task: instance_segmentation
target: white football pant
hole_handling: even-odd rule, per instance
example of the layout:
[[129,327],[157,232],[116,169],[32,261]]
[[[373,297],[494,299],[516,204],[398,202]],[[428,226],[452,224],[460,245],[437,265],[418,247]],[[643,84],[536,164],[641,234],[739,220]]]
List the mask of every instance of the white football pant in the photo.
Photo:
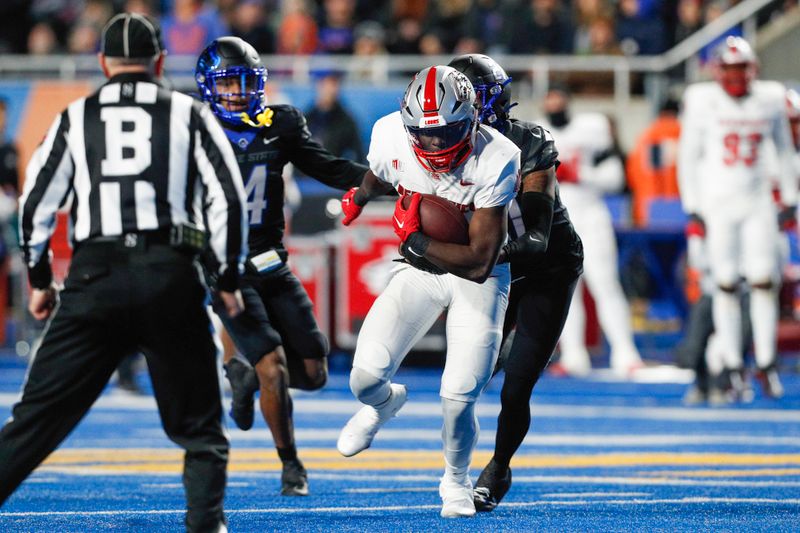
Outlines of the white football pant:
[[602,199],[581,195],[577,202],[566,204],[573,224],[583,243],[584,251],[584,274],[575,289],[571,306],[560,340],[561,363],[567,371],[577,374],[587,373],[591,367],[590,357],[585,343],[586,315],[582,297],[582,282],[586,282],[596,304],[599,322],[611,349],[611,367],[617,370],[624,371],[641,364],[641,358],[633,340],[629,307],[619,280],[617,246],[610,214]]

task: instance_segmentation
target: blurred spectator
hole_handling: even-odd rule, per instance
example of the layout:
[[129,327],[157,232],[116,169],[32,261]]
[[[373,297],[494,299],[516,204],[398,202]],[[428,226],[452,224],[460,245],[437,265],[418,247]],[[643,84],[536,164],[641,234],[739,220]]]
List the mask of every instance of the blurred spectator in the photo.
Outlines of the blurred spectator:
[[271,54],[275,52],[275,39],[272,31],[267,24],[267,17],[262,0],[244,0],[234,9],[232,21],[232,34],[243,39],[250,44],[261,54]]
[[125,0],[123,11],[131,13],[136,13],[149,16],[156,16],[153,6],[153,0]]
[[[7,114],[7,101],[0,97],[0,296],[0,323],[5,320],[5,310],[8,303],[8,279],[7,260],[9,248],[17,246],[16,233],[17,227],[16,223],[17,203],[19,180],[18,168],[19,162],[18,151],[15,145],[6,138]],[[4,335],[0,335],[0,339],[4,339]]]
[[386,33],[383,27],[380,23],[373,21],[365,21],[356,26],[354,34],[355,39],[354,46],[354,55],[359,56],[373,56],[386,54],[385,39]]
[[19,162],[18,151],[14,143],[8,139],[6,135],[7,121],[7,111],[8,103],[5,98],[0,98],[0,189],[7,194],[16,198],[19,184],[19,177],[18,168]]
[[446,53],[442,40],[435,31],[428,31],[420,38],[419,45],[419,50],[422,55],[441,55]]
[[286,0],[283,4],[283,14],[278,33],[277,49],[279,54],[311,54],[317,50],[319,43],[318,27],[313,16],[307,0]]
[[354,16],[355,10],[355,0],[324,0],[322,14],[319,25],[319,44],[318,48],[320,52],[332,54],[353,54],[355,20]]
[[113,14],[113,11],[110,4],[107,0],[86,0],[84,8],[80,14],[77,24],[93,24],[100,32]]
[[654,199],[665,198],[679,200],[679,191],[677,183],[676,157],[680,128],[678,117],[678,102],[670,98],[662,104],[658,117],[641,134],[636,141],[633,149],[629,155],[626,163],[628,184],[632,193],[634,223],[638,226],[645,226],[649,225],[648,212],[649,203]]
[[703,15],[702,8],[702,0],[679,0],[677,8],[677,24],[674,36],[674,43],[680,42],[698,30],[702,27],[702,19]]
[[509,27],[505,32],[507,52],[513,54],[569,54],[573,52],[574,38],[574,30],[568,14],[560,0],[532,0],[523,3],[509,13]]
[[385,19],[387,12],[391,10],[393,3],[407,3],[407,0],[383,0],[356,0],[355,17],[357,21],[380,21]]
[[317,73],[316,92],[315,104],[309,109],[305,113],[312,136],[318,140],[334,155],[360,162],[366,160],[357,125],[350,113],[345,109],[340,100],[340,90],[342,73],[337,71],[325,71]]
[[[58,41],[58,36],[64,37],[69,29],[78,19],[85,6],[84,0],[29,0],[30,18],[36,22],[47,22]],[[2,0],[1,4],[7,0]],[[59,42],[60,45],[65,43]]]
[[577,0],[574,4],[575,33],[574,50],[576,54],[585,54],[592,53],[591,38],[590,36],[592,24],[599,19],[610,19],[613,13],[611,6],[607,0]]
[[425,26],[423,38],[429,34],[433,34],[439,41],[444,52],[449,53],[454,51],[457,43],[462,37],[470,5],[470,0],[430,0],[428,4],[428,11],[426,15]]
[[503,52],[504,31],[504,15],[507,11],[502,0],[474,0],[465,18],[463,29],[464,37],[457,43],[455,53],[459,54],[470,53],[485,53],[490,54]]
[[99,51],[100,30],[93,24],[86,22],[80,22],[71,29],[68,39],[68,51],[72,54],[93,54]]
[[404,17],[397,21],[387,45],[388,50],[394,54],[418,54],[421,52],[420,43],[422,32],[422,26],[418,19],[411,17]]
[[44,22],[39,22],[33,26],[28,36],[27,45],[28,53],[32,55],[45,55],[58,53],[59,49],[58,39],[54,30],[50,23]]
[[110,3],[105,0],[86,0],[84,9],[76,23],[71,27],[67,35],[67,50],[73,54],[93,54],[99,51],[99,45],[100,35],[104,26],[113,14]]
[[616,22],[616,36],[624,53],[628,55],[652,55],[661,53],[667,49],[667,38],[663,21],[659,17],[657,12],[653,12],[652,1],[649,13],[643,9],[642,0],[619,0]]
[[608,17],[600,17],[595,19],[590,23],[589,30],[589,54],[598,55],[618,55],[622,53],[619,44],[616,40],[614,22],[612,18]]
[[220,22],[218,14],[215,10],[209,9],[204,7],[202,0],[175,0],[172,13],[162,18],[161,27],[166,49],[172,54],[179,55],[198,55],[209,42],[228,33],[227,28]]
[[0,4],[0,53],[23,53],[27,48],[27,38],[30,29],[29,4],[29,0],[3,0]]

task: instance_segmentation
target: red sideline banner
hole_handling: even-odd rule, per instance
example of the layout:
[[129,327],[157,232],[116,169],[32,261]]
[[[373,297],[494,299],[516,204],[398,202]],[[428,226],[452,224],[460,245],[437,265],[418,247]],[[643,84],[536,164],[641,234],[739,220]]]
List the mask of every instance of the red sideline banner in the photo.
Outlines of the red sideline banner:
[[285,240],[286,248],[289,253],[288,264],[307,292],[313,304],[313,311],[321,332],[329,339],[331,334],[330,307],[331,280],[330,259],[331,249],[323,238],[309,237],[296,237],[290,236]]
[[[395,203],[387,202],[375,202],[367,205],[360,217],[349,227],[343,227],[340,231],[340,244],[336,252],[336,309],[334,318],[336,343],[339,348],[351,349],[355,347],[358,333],[369,310],[377,297],[387,285],[392,275],[392,269],[398,264],[392,260],[402,257],[398,253],[399,240],[393,231],[391,219]],[[436,325],[414,348],[425,350],[443,350],[445,346],[444,330]]]

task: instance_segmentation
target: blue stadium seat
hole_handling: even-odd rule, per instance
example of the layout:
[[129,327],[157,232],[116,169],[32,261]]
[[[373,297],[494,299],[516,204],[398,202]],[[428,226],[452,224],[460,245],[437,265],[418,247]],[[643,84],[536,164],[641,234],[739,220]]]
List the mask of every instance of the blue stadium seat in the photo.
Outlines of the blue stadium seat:
[[620,194],[618,195],[608,195],[604,196],[605,203],[610,213],[614,227],[630,227],[631,223],[631,203],[629,197],[626,195]]
[[648,205],[648,218],[650,226],[667,227],[683,228],[687,222],[687,217],[683,210],[680,200],[672,198],[653,198]]

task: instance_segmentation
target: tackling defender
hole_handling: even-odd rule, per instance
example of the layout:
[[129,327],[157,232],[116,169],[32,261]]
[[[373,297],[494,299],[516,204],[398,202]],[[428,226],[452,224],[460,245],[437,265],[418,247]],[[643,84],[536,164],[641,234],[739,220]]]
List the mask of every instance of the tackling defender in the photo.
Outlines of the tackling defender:
[[238,349],[250,364],[235,357],[226,362],[225,369],[233,390],[232,417],[240,429],[247,430],[252,426],[254,417],[253,396],[260,388],[260,409],[270,429],[283,466],[281,494],[308,495],[307,472],[297,456],[292,416],[292,401],[287,387],[309,390],[321,389],[327,379],[327,340],[320,331],[312,313],[312,304],[303,287],[286,264],[288,254],[282,242],[285,225],[283,210],[284,200],[283,168],[289,161],[306,174],[330,186],[345,190],[361,182],[368,167],[333,156],[312,138],[302,112],[289,105],[267,106],[264,90],[267,72],[254,48],[239,37],[222,37],[210,43],[198,58],[196,80],[202,99],[210,104],[234,149],[245,184],[249,225],[249,254],[241,284],[245,311],[233,320],[224,313],[217,312]]
[[476,54],[455,57],[448,65],[466,74],[472,83],[480,102],[480,121],[498,130],[520,148],[522,185],[510,208],[509,233],[513,240],[504,246],[498,262],[510,261],[513,279],[503,333],[506,337],[516,327],[513,339],[503,350],[504,357],[502,363],[505,373],[494,455],[480,475],[474,491],[474,501],[477,511],[492,511],[511,487],[510,461],[527,433],[531,422],[529,402],[535,385],[550,359],[563,328],[577,281],[582,271],[583,256],[582,244],[571,223],[566,209],[561,202],[555,173],[558,160],[558,152],[552,137],[547,130],[536,124],[510,117],[511,98],[508,86],[511,80],[501,66],[488,56]]

